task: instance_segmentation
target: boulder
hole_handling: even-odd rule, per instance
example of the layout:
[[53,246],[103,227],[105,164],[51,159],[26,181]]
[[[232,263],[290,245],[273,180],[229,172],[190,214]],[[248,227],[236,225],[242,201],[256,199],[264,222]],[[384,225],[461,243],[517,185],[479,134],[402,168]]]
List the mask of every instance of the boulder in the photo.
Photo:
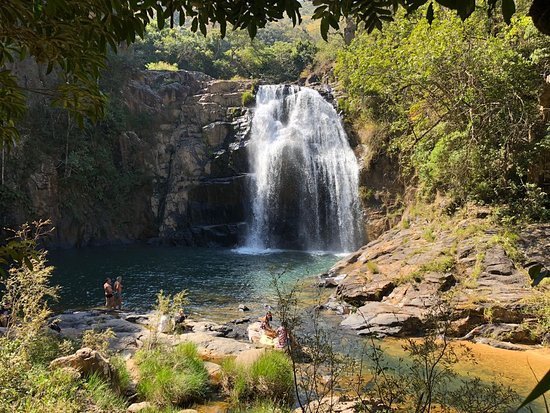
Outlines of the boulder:
[[214,337],[211,335],[204,333],[189,333],[178,336],[178,342],[192,342],[196,344],[201,355],[207,359],[218,359],[230,356],[235,356],[254,347],[249,344],[235,340],[222,337]]
[[54,360],[50,363],[50,368],[54,369],[57,368],[71,368],[76,370],[84,376],[89,376],[93,374],[97,374],[110,381],[114,373],[114,369],[108,360],[105,358],[98,352],[89,348],[82,348],[72,355],[58,358]]
[[148,402],[144,401],[146,402],[135,403],[131,404],[127,409],[127,413],[136,413],[146,409],[153,409],[154,407],[153,403]]
[[246,366],[250,366],[262,356],[266,352],[266,348],[253,348],[239,353],[235,359],[235,363],[239,365]]
[[204,364],[209,376],[211,383],[215,384],[219,384],[221,380],[222,376],[222,369],[220,365],[218,364],[207,361],[205,361]]

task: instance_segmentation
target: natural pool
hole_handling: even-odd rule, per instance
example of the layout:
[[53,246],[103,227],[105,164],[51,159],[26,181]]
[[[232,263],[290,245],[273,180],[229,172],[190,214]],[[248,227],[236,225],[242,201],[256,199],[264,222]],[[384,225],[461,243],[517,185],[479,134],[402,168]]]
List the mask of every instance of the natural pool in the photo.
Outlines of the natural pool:
[[[154,303],[156,293],[161,289],[172,294],[184,288],[189,291],[191,301],[190,310],[200,316],[223,322],[243,316],[237,309],[239,302],[248,305],[256,315],[262,311],[264,303],[274,304],[275,300],[271,282],[274,274],[280,274],[290,284],[326,271],[340,258],[333,254],[274,251],[263,253],[225,249],[190,248],[130,245],[52,251],[49,255],[49,262],[56,267],[52,282],[61,286],[60,300],[52,306],[57,311],[74,310],[100,306],[104,303],[102,285],[105,277],[123,275],[125,308],[137,311],[149,311]],[[499,380],[509,385],[525,396],[535,384],[530,365],[539,379],[550,366],[550,350],[543,349],[518,352],[496,349],[488,346],[467,343],[477,364],[462,362],[457,365],[457,372],[461,375],[473,374],[486,381]],[[338,347],[359,348],[362,340],[349,331],[338,329],[339,317],[331,316],[322,319],[322,325],[332,330],[338,338]],[[401,347],[404,341],[387,339],[379,342],[393,364],[399,363],[399,359],[406,356]],[[303,306],[315,303],[318,292],[311,288],[306,288],[300,291]],[[533,408],[535,412],[544,410],[540,400]],[[321,301],[328,296],[329,290],[321,291]]]
[[237,309],[239,302],[251,306],[273,301],[272,279],[280,273],[285,281],[292,282],[326,271],[339,259],[336,255],[323,253],[309,253],[293,251],[273,251],[266,253],[242,250],[172,247],[164,246],[128,245],[51,251],[49,261],[55,267],[52,282],[61,286],[60,300],[52,306],[57,310],[72,310],[99,306],[104,304],[102,285],[106,277],[123,276],[124,294],[124,308],[136,311],[150,310],[155,302],[155,294],[161,289],[168,293],[174,293],[184,289],[188,289],[191,302],[190,309],[202,315],[217,314]]

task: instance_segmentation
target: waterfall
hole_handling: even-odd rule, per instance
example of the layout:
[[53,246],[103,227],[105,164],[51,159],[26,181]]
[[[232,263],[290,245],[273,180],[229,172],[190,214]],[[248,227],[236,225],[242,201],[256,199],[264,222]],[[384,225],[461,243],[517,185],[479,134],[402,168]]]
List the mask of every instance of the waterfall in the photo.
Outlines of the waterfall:
[[247,248],[263,250],[281,248],[323,251],[352,251],[360,245],[362,240],[361,217],[358,196],[358,165],[338,115],[333,107],[316,90],[286,85],[259,86],[248,149],[251,176],[249,187],[251,203],[251,220],[246,243]]

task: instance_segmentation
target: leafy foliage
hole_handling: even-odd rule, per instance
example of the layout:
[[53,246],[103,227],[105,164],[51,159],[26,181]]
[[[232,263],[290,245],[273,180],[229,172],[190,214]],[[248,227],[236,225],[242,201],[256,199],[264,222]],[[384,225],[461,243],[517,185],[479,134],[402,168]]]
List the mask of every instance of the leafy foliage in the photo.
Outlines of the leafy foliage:
[[[190,30],[205,35],[215,25],[219,25],[220,37],[225,37],[228,25],[235,29],[244,29],[252,39],[267,23],[289,18],[294,26],[302,21],[301,13],[302,3],[297,0],[259,0],[251,2],[246,0],[210,0],[198,2],[193,0],[123,0],[114,2],[99,0],[50,0],[46,2],[15,0],[5,4],[0,11],[0,67],[10,67],[0,75],[0,120],[0,142],[4,145],[14,141],[18,136],[15,124],[22,116],[25,99],[22,87],[16,84],[10,65],[29,57],[46,66],[48,73],[55,71],[61,78],[55,87],[32,91],[52,96],[55,105],[67,110],[81,127],[85,116],[96,120],[104,114],[105,95],[98,88],[97,81],[109,48],[116,51],[120,43],[131,44],[144,35],[147,26],[156,20],[157,26],[161,31],[168,21],[169,26],[189,24]],[[339,21],[344,18],[351,18],[363,23],[369,33],[375,28],[381,29],[384,22],[392,21],[400,8],[411,12],[426,4],[428,0],[363,0],[355,1],[331,0],[317,0],[313,18],[320,21],[320,33],[326,39],[330,28],[339,29]],[[435,0],[428,6],[427,19],[431,22],[434,17],[434,3],[456,11],[462,19],[467,19],[476,7],[476,0]],[[515,11],[515,0],[488,0],[488,12],[492,13],[498,3],[507,22]]]
[[203,363],[198,356],[196,346],[191,343],[184,343],[172,349],[141,350],[135,355],[140,374],[140,380],[138,384],[138,393],[147,400],[159,406],[178,406],[196,400],[200,400],[204,398],[208,390],[208,375]]
[[259,33],[255,40],[251,40],[247,35],[241,32],[233,32],[222,38],[220,31],[214,28],[205,36],[194,33],[188,28],[178,28],[158,30],[151,28],[147,30],[145,37],[134,45],[133,50],[139,65],[144,65],[149,68],[160,68],[150,65],[162,62],[186,70],[202,71],[216,78],[249,77],[258,78],[272,82],[295,81],[307,65],[311,64],[317,50],[314,37],[304,31],[298,31],[288,24],[270,24]]
[[259,401],[268,401],[276,402],[282,407],[287,406],[293,399],[294,386],[291,361],[285,353],[278,351],[267,351],[250,365],[244,365],[238,364],[232,359],[225,360],[222,366],[224,375],[223,384],[225,392],[230,395],[234,402]]
[[[514,18],[511,26],[495,23],[488,32],[486,22],[478,12],[464,23],[444,10],[435,7],[437,19],[431,25],[418,13],[408,20],[402,19],[387,26],[383,33],[358,36],[348,49],[339,54],[336,69],[337,76],[350,95],[348,106],[351,113],[378,122],[386,131],[385,149],[399,157],[404,177],[411,182],[418,182],[427,196],[441,191],[450,195],[459,205],[469,200],[485,202],[503,202],[510,205],[509,213],[536,219],[547,219],[548,197],[538,186],[542,178],[544,160],[548,153],[550,135],[545,129],[539,113],[538,94],[543,80],[538,76],[547,69],[549,41],[537,33],[526,17]],[[537,198],[535,203],[511,203],[527,196]],[[529,211],[520,204],[528,205]]]

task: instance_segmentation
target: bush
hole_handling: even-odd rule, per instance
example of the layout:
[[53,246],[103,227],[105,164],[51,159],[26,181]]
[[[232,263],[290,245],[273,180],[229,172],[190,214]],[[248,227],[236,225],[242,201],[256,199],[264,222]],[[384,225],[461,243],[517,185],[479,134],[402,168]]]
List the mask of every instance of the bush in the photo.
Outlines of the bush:
[[455,14],[435,7],[436,18],[431,25],[425,18],[427,3],[419,12],[386,25],[383,32],[368,33],[359,31],[351,45],[339,51],[334,71],[339,83],[347,92],[345,107],[351,116],[367,119],[386,131],[383,151],[399,160],[401,177],[405,184],[416,185],[427,200],[438,194],[445,194],[460,204],[472,201],[505,205],[503,212],[521,219],[545,221],[549,217],[550,200],[544,192],[543,168],[550,146],[550,134],[539,113],[538,100],[543,81],[539,74],[547,64],[548,38],[537,33],[528,17],[520,14],[508,26],[494,20],[489,27],[483,13],[475,12],[467,22],[462,22]]
[[169,63],[162,61],[158,61],[160,62],[153,62],[146,64],[147,71],[148,70],[171,71],[178,71],[179,69],[178,65],[174,63],[174,64]]
[[110,384],[97,374],[93,374],[86,380],[85,387],[88,395],[97,407],[103,411],[108,412],[125,412],[126,403],[123,398],[113,393]]
[[115,373],[113,379],[113,384],[117,389],[119,394],[123,394],[130,386],[131,382],[131,377],[129,372],[127,368],[125,360],[121,356],[111,357],[110,362],[114,369]]
[[103,331],[95,330],[88,330],[84,331],[82,338],[82,347],[88,347],[101,353],[106,354],[109,347],[109,340],[115,337],[115,334],[111,328],[109,328]]
[[165,350],[142,350],[136,353],[136,362],[138,366],[141,378],[138,384],[138,393],[148,401],[163,407],[173,405],[177,406],[200,400],[206,396],[208,389],[208,374],[202,361],[198,356],[195,345],[191,343],[184,343],[173,349]]
[[291,361],[286,354],[278,351],[269,351],[260,356],[251,366],[244,366],[236,364],[234,360],[227,360],[222,364],[222,368],[224,377],[223,384],[224,389],[235,403],[250,401],[270,401],[281,405],[290,404],[294,397],[294,392],[293,373]]
[[246,90],[242,95],[241,100],[242,106],[246,106],[245,107],[253,105],[255,102],[255,97],[253,92],[249,90]]

